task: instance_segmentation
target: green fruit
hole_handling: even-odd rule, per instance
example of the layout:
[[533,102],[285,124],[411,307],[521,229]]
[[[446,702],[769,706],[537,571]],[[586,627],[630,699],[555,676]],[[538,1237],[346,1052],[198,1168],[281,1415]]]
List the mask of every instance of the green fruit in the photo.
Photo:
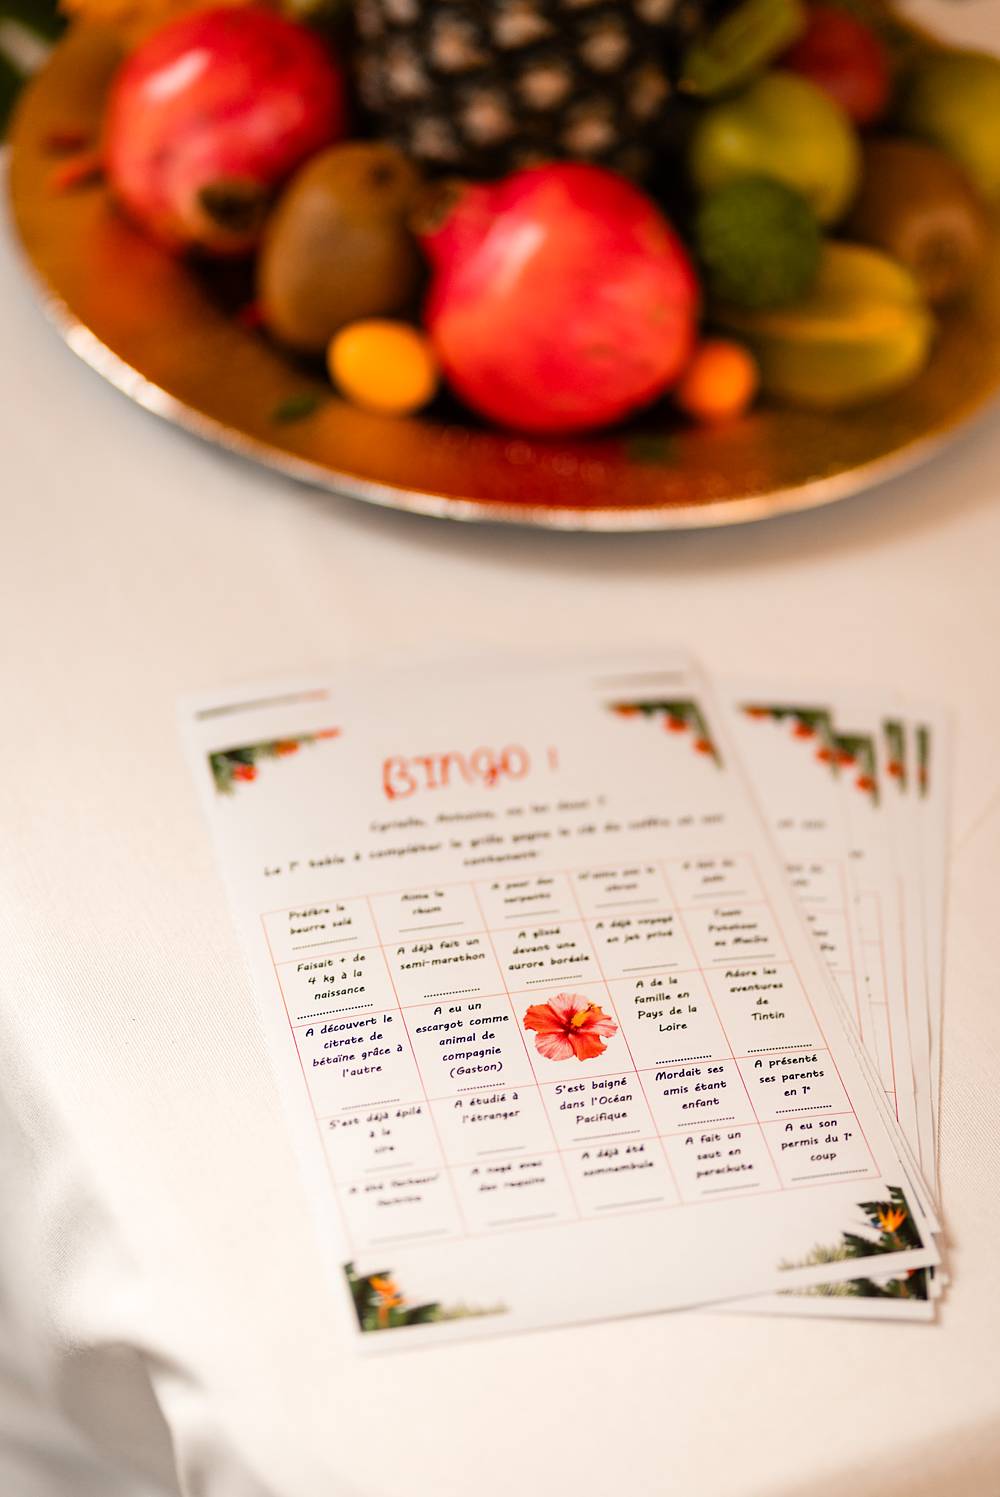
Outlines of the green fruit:
[[805,295],[815,279],[820,259],[821,237],[815,214],[800,193],[769,177],[748,177],[734,180],[703,199],[696,216],[695,237],[700,259],[705,269],[709,292],[714,297],[742,307],[758,308],[782,305]]
[[941,52],[928,54],[917,63],[904,86],[898,118],[903,129],[940,147],[956,159],[985,197],[990,200],[1000,196],[1000,58],[978,52]]
[[357,142],[331,147],[311,159],[292,179],[267,225],[257,265],[257,295],[264,324],[279,339],[300,352],[321,353],[341,326],[359,319],[400,313],[414,302],[422,280],[423,262],[407,222],[423,186],[418,170],[396,149],[386,144]]
[[747,341],[758,359],[764,391],[784,402],[831,411],[862,404],[890,393],[913,379],[925,365],[930,350],[934,324],[911,274],[887,256],[868,247],[834,242],[824,246],[816,281],[810,295],[790,308],[755,312],[732,308],[717,309],[714,319]]
[[873,137],[865,146],[862,184],[845,226],[850,237],[884,250],[912,272],[925,298],[933,304],[944,302],[964,292],[985,262],[991,231],[984,207],[965,174],[949,155],[916,139]]
[[704,98],[712,98],[741,85],[794,42],[805,31],[807,16],[802,0],[744,0],[720,21],[707,35],[692,44],[683,58],[680,81],[682,91]]
[[810,203],[821,223],[833,223],[844,212],[855,190],[859,176],[860,151],[856,133],[845,113],[816,86],[792,73],[776,71],[759,78],[743,92],[706,110],[696,126],[691,148],[690,169],[695,186],[704,194],[743,176],[760,175],[771,177],[800,192]]

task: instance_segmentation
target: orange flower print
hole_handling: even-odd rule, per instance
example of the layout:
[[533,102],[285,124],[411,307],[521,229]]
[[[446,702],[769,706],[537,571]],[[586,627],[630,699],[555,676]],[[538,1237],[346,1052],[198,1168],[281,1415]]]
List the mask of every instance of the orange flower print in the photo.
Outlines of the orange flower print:
[[536,1050],[548,1059],[559,1061],[574,1057],[581,1062],[599,1056],[607,1049],[605,1039],[614,1036],[618,1027],[599,1007],[580,995],[561,993],[547,1003],[529,1007],[524,1017],[524,1028],[535,1032]]
[[390,1310],[403,1306],[404,1298],[394,1281],[391,1278],[373,1274],[369,1279],[370,1286],[375,1292],[377,1303],[377,1312],[380,1325],[384,1327],[388,1324]]
[[888,1209],[880,1208],[877,1213],[877,1218],[880,1226],[884,1232],[890,1235],[895,1234],[907,1218],[907,1212],[904,1208],[892,1206]]

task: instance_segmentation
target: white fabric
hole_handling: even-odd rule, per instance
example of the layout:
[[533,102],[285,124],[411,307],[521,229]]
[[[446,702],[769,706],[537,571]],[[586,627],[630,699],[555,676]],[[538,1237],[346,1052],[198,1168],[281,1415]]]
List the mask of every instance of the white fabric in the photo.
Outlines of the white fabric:
[[[0,763],[0,1188],[0,1490],[12,1497],[349,1497],[509,1497],[510,1492],[702,1497],[986,1497],[1000,1473],[1000,1297],[997,1293],[1000,1035],[995,939],[1000,823],[1000,709],[995,657],[1000,624],[1000,420],[994,417],[921,473],[825,511],[747,529],[648,538],[580,537],[465,528],[382,513],[294,486],[167,429],[100,383],[47,330],[0,235]],[[713,670],[883,684],[953,704],[958,716],[942,1169],[955,1279],[937,1328],[674,1315],[455,1347],[361,1365],[341,1347],[239,953],[175,730],[175,698],[189,689],[389,651],[644,646],[686,641]]]

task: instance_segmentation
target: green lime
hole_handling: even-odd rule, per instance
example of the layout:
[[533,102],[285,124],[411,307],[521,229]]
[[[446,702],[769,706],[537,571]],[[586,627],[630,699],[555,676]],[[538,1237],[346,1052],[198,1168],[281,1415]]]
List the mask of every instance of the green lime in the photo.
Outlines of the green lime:
[[801,194],[770,177],[756,176],[736,179],[709,194],[699,207],[695,227],[696,244],[711,296],[739,307],[760,308],[780,306],[796,300],[810,290],[820,264],[821,234],[814,212]]

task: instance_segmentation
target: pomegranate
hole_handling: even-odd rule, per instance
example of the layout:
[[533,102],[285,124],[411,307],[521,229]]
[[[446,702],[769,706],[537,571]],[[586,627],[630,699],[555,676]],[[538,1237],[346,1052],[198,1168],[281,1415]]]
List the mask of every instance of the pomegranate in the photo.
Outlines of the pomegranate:
[[125,62],[114,79],[105,120],[104,160],[111,188],[132,218],[161,243],[174,250],[194,249],[220,256],[246,254],[255,244],[271,194],[302,160],[343,135],[345,127],[345,88],[341,69],[317,35],[271,11],[252,8],[198,10],[155,31]]
[[879,122],[889,105],[892,83],[890,57],[885,44],[870,26],[837,5],[815,4],[810,9],[807,27],[804,33],[783,56],[780,66],[800,74],[828,94],[857,125],[864,127]]
[[424,314],[426,325],[450,386],[475,411],[503,425],[536,433],[570,432],[607,425],[655,399],[677,379],[693,347],[698,301],[697,281],[688,255],[667,220],[643,193],[613,172],[579,163],[562,163],[521,170],[496,183],[446,189],[439,211],[417,226],[434,271]]

